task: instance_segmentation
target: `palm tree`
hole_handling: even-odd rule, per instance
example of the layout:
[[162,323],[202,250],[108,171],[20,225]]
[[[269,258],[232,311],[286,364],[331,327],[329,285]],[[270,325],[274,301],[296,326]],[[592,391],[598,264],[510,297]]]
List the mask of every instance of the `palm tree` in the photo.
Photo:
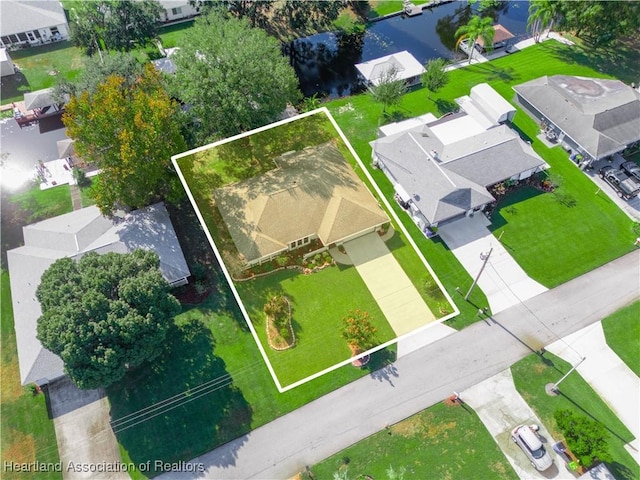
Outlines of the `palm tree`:
[[556,0],[531,0],[529,7],[529,16],[527,24],[527,27],[531,29],[535,42],[538,43],[540,39],[540,35],[546,28],[548,37],[548,35],[554,24],[559,19],[561,4]]
[[470,64],[476,43],[479,38],[483,39],[485,45],[489,46],[492,45],[495,32],[493,25],[493,19],[490,17],[481,18],[480,16],[476,15],[470,19],[469,23],[458,28],[458,30],[454,33],[457,39],[456,48],[465,39],[469,39],[469,62]]

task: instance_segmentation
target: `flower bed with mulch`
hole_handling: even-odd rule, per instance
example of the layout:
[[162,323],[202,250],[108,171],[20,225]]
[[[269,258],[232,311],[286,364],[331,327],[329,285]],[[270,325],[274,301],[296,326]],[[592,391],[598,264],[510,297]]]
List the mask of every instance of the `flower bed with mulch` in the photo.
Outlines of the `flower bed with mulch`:
[[[292,326],[291,317],[291,306],[288,298],[283,296],[283,300],[285,301],[287,306],[286,319],[286,326],[282,328],[278,329],[276,318],[271,315],[267,315],[266,330],[269,345],[273,350],[281,351],[289,349],[295,346],[295,334]],[[283,330],[286,332],[285,335],[281,335]],[[281,323],[283,319],[279,319]]]

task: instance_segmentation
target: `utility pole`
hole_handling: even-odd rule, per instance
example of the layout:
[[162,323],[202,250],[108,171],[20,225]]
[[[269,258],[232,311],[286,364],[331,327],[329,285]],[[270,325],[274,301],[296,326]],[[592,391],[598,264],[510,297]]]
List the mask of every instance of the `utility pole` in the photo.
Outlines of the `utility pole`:
[[558,395],[558,388],[559,384],[563,381],[586,359],[586,357],[582,357],[579,362],[566,373],[559,381],[554,384],[548,384],[544,387],[548,395]]
[[467,300],[471,293],[473,289],[476,285],[489,259],[493,249],[493,246],[489,251],[485,257],[482,253],[481,255],[481,259],[482,257],[484,261],[482,266],[478,274],[474,280],[470,288],[464,298],[465,302]]

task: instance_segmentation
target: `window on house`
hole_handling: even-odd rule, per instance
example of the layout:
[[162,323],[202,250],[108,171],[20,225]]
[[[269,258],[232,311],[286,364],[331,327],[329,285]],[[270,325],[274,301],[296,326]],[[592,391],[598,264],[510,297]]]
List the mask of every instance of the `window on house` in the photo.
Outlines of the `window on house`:
[[9,38],[8,36],[2,36],[0,39],[4,45],[10,45],[12,43]]
[[27,42],[28,41],[26,33],[17,33],[19,40],[23,42]]
[[298,240],[297,241],[297,246],[301,246],[303,243],[302,239]]
[[59,34],[59,31],[57,27],[52,27],[51,26],[50,31],[52,35]]
[[180,15],[182,12],[181,7],[176,7],[178,8],[172,8],[172,14],[175,15]]
[[295,241],[290,243],[290,248],[292,248],[292,249],[296,247],[296,243]]
[[309,237],[305,237],[303,240],[303,244],[308,244],[310,242],[310,238]]
[[18,38],[17,36],[12,34],[13,35],[9,35],[10,43],[18,43]]
[[32,32],[27,32],[27,36],[29,41],[35,41],[35,38]]
[[34,34],[36,38],[41,38],[41,35],[39,30],[35,30],[34,32],[33,30],[33,34]]

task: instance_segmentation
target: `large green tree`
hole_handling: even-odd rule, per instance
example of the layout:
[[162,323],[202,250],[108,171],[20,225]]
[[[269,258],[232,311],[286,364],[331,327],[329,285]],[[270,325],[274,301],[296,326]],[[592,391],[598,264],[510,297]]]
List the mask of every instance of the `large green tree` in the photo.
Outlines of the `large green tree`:
[[469,56],[468,59],[470,64],[471,63],[473,52],[478,39],[482,38],[486,46],[488,47],[492,45],[495,32],[493,28],[493,19],[490,17],[481,17],[475,14],[467,24],[462,26],[455,32],[455,36],[457,39],[457,47],[463,40],[468,39]]
[[190,106],[190,110],[197,122],[200,141],[226,137],[267,124],[277,119],[289,103],[296,104],[300,96],[297,77],[286,58],[282,56],[279,42],[260,29],[250,27],[246,20],[224,16],[215,10],[206,16],[198,18],[189,36],[184,37],[180,49],[174,57],[177,69],[173,82],[174,95]]
[[37,323],[37,336],[43,346],[61,357],[65,365],[65,371],[80,388],[89,389],[107,386],[122,378],[128,369],[136,367],[146,360],[151,360],[160,354],[172,319],[180,310],[179,302],[169,293],[169,286],[160,273],[158,256],[151,251],[137,250],[130,254],[109,253],[102,255],[92,252],[85,255],[78,261],[68,258],[56,260],[43,274],[36,295],[42,309],[42,314]]
[[562,15],[561,28],[573,31],[575,35],[586,39],[595,45],[605,45],[615,40],[621,40],[628,36],[636,36],[640,27],[640,2],[634,1],[626,1],[614,2],[598,0],[591,0],[569,1],[564,0],[559,2]]
[[425,71],[421,77],[422,84],[427,88],[429,92],[435,93],[440,89],[445,86],[448,81],[448,73],[445,69],[447,62],[445,59],[439,57],[428,61],[425,67]]
[[83,48],[90,55],[101,49],[125,51],[129,51],[149,43],[157,35],[162,8],[156,0],[91,0],[93,1],[75,2],[71,12],[71,38],[75,45]]
[[78,95],[83,92],[95,93],[97,86],[105,82],[106,78],[112,75],[117,75],[124,78],[127,83],[133,85],[138,77],[143,73],[143,66],[132,53],[112,52],[111,54],[105,55],[101,58],[95,56],[87,58],[84,63],[84,68],[79,77],[71,81],[64,79],[55,87],[56,93],[59,99],[64,95]]
[[181,133],[180,110],[165,90],[161,76],[151,65],[146,65],[142,74],[133,82],[117,75],[110,76],[95,88],[95,92],[84,91],[80,95],[72,97],[66,108],[63,120],[69,137],[75,140],[75,153],[84,160],[99,167],[102,172],[94,190],[96,203],[103,213],[108,214],[122,207],[138,208],[160,199],[176,202],[183,196],[183,191],[170,159],[172,155],[186,150],[186,144]]
[[395,68],[391,68],[382,73],[377,83],[369,86],[368,88],[369,94],[374,102],[383,104],[383,114],[385,114],[388,107],[398,105],[402,99],[403,95],[407,92],[408,88],[404,80],[398,78],[397,71]]

